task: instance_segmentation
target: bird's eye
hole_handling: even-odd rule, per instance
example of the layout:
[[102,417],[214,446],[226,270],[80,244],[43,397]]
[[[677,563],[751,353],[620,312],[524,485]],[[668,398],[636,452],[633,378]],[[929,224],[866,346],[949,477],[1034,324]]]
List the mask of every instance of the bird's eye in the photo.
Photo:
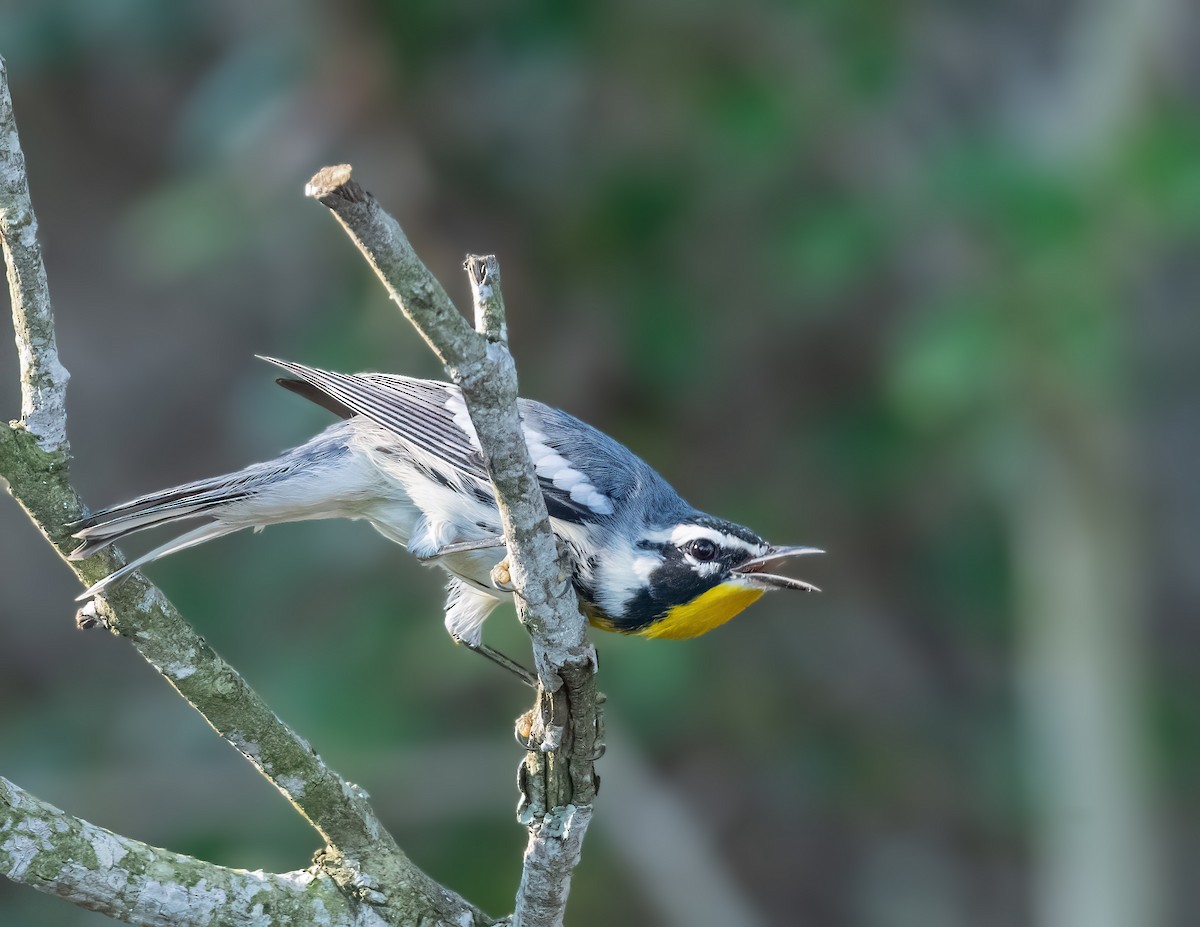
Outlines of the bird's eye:
[[717,554],[717,546],[712,540],[705,538],[700,538],[689,542],[686,548],[687,552],[697,561],[711,561]]

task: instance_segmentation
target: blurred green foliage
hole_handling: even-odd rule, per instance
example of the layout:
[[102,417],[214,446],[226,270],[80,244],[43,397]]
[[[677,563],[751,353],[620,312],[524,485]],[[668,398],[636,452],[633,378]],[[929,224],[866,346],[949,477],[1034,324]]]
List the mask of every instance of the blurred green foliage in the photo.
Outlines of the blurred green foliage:
[[[1018,700],[1020,633],[1012,521],[1041,459],[1098,428],[1116,428],[1139,448],[1116,505],[1133,505],[1143,612],[1133,617],[1149,661],[1150,716],[1138,715],[1169,849],[1196,846],[1195,801],[1197,671],[1195,429],[1200,150],[1188,45],[1166,31],[1122,130],[1074,164],[1040,158],[1021,131],[1024,104],[1055,95],[1073,38],[1104,5],[1059,10],[826,0],[748,4],[360,3],[321,5],[26,0],[0,10],[0,52],[8,62],[72,385],[76,478],[93,506],[266,456],[323,426],[323,413],[274,394],[256,351],[342,368],[438,373],[356,254],[299,190],[318,165],[345,160],[400,221],[457,299],[462,252],[499,254],[524,393],[569,409],[627,442],[697,503],[783,542],[816,543],[832,553],[804,571],[828,591],[820,598],[770,597],[720,632],[686,645],[599,639],[612,722],[682,800],[734,887],[763,922],[893,927],[1032,923],[1039,816]],[[222,541],[155,566],[150,573],[261,692],[345,774],[369,787],[402,844],[437,877],[496,913],[510,905],[524,836],[511,820],[509,727],[526,696],[450,644],[440,626],[440,581],[359,525],[297,525]],[[0,517],[13,572],[0,608],[7,645],[0,653],[0,772],[74,813],[173,849],[252,868],[303,867],[316,841],[121,645],[69,632],[72,588],[12,505]],[[603,797],[573,894],[572,923],[670,923],[646,871],[631,871],[613,831],[622,819]],[[0,885],[0,920],[15,923],[100,923],[21,889]],[[1195,909],[1183,866],[1163,874],[1178,912]],[[502,614],[489,629],[498,646],[518,652],[521,632]],[[0,356],[0,397],[15,409],[15,364]],[[661,857],[690,836],[661,833]],[[601,776],[622,776],[621,756],[607,757]],[[1177,2],[1175,16],[1195,29],[1198,14]],[[1031,44],[1051,62],[1031,67]]]

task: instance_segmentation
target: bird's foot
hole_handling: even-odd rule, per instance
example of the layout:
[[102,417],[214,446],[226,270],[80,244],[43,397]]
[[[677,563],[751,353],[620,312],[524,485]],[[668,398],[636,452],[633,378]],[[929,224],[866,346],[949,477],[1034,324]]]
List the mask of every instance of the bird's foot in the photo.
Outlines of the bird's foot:
[[491,579],[494,586],[498,589],[508,592],[513,592],[514,590],[511,573],[511,565],[507,556],[491,569]]

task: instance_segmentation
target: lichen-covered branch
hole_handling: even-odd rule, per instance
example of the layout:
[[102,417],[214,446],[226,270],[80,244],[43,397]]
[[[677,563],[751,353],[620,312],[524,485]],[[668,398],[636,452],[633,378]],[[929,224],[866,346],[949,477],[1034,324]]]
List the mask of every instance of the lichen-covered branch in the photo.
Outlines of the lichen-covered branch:
[[181,924],[219,923],[231,927],[259,927],[268,922],[274,925],[340,924],[349,927],[369,927],[386,923],[371,906],[352,903],[327,874],[318,870],[277,874],[231,869],[144,844],[83,821],[39,800],[7,780],[0,777],[0,875],[125,922],[146,927],[177,927]]
[[[308,743],[282,722],[240,675],[213,650],[155,586],[137,574],[97,599],[94,620],[125,638],[205,717],[217,732],[257,767],[316,828],[328,844],[350,861],[369,870],[377,881],[389,875],[404,879],[431,898],[441,897],[441,890],[407,859],[378,821],[365,796],[324,764]],[[81,515],[83,508],[69,483],[67,468],[57,455],[45,454],[22,427],[0,426],[0,475],[6,479],[11,493],[64,556],[72,545],[62,524]],[[106,552],[82,562],[68,562],[85,583],[92,583],[122,564],[118,554]]]
[[576,807],[572,805],[552,812],[531,831],[524,857],[522,873],[513,920],[513,924],[560,924],[566,905],[572,874],[580,859],[582,844],[592,813],[591,805]]
[[593,766],[599,752],[599,710],[594,656],[570,581],[570,564],[563,562],[555,546],[541,492],[517,416],[515,368],[506,343],[506,325],[498,264],[494,256],[469,256],[466,265],[473,295],[477,331],[488,341],[487,352],[497,356],[490,377],[501,377],[500,392],[500,407],[494,410],[486,393],[475,398],[472,421],[498,416],[489,463],[509,547],[510,573],[525,575],[517,613],[531,633],[542,688],[536,710],[528,715],[529,733],[521,738],[533,746],[523,764],[520,821],[530,827],[513,917],[514,926],[562,924],[572,877],[591,818],[597,783]]
[[16,127],[5,62],[0,57],[0,235],[7,272],[19,358],[22,393],[21,423],[47,452],[67,454],[65,395],[69,374],[59,361],[45,269],[37,234],[37,222],[31,203],[24,159]]
[[[331,872],[350,884],[365,878],[380,885],[407,885],[412,893],[387,897],[388,905],[416,904],[441,913],[452,924],[464,912],[484,923],[488,917],[439,886],[413,865],[378,821],[365,796],[324,763],[307,742],[288,727],[234,669],[218,655],[156,587],[137,574],[96,600],[93,620],[128,640],[218,732],[268,778],[316,828],[331,849],[326,857]],[[44,452],[20,424],[0,427],[0,472],[11,493],[64,558],[73,544],[62,525],[84,512],[61,454]],[[88,560],[67,563],[87,585],[122,565],[119,553],[106,551]]]
[[[86,619],[126,638],[225,738],[260,770],[316,828],[328,845],[322,856],[323,869],[347,895],[368,904],[387,923],[471,924],[492,922],[485,914],[443,888],[414,866],[380,824],[362,792],[327,767],[307,742],[282,722],[232,667],[214,652],[157,589],[138,574],[98,599]],[[54,327],[7,87],[7,74],[0,66],[0,235],[9,273],[24,402],[22,421],[0,426],[0,476],[15,499],[64,558],[74,544],[65,525],[83,515],[84,508],[69,479],[64,400],[66,377],[55,351]],[[111,549],[69,566],[88,586],[123,565],[121,554]],[[97,887],[114,875],[84,862],[77,874],[79,881],[95,880]],[[0,802],[0,829],[11,828],[19,815],[17,807]],[[30,867],[14,867],[8,874],[19,882],[37,875]],[[172,923],[208,923],[179,916]]]
[[400,226],[352,179],[349,165],[324,168],[307,184],[306,193],[331,209],[405,314],[437,354],[463,393],[492,481],[503,524],[518,615],[530,634],[540,684],[539,699],[524,728],[532,754],[523,767],[523,820],[530,826],[530,841],[512,923],[520,927],[562,924],[570,878],[587,825],[596,791],[593,763],[597,753],[597,695],[594,682],[595,658],[570,580],[570,565],[561,559],[519,420],[515,366],[507,347],[498,267],[494,257],[468,257],[467,266],[473,289],[478,331],[474,331],[412,249]]

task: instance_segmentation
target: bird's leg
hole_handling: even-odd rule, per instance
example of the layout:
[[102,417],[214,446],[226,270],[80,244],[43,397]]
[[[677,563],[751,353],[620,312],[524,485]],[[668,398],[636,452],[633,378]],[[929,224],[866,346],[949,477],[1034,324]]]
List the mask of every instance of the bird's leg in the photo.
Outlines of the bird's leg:
[[427,563],[448,555],[473,551],[504,547],[506,542],[502,536],[497,536],[475,540],[471,540],[444,545],[426,553],[415,550],[410,546],[410,550],[422,563]]
[[483,623],[501,599],[492,588],[480,583],[468,580],[452,573],[449,583],[445,617],[445,626],[454,640],[509,671],[531,687],[537,687],[537,677],[518,662],[484,644],[480,638],[480,630]]
[[482,643],[474,644],[464,641],[459,641],[470,650],[487,658],[497,665],[507,670],[516,676],[527,685],[533,688],[537,688],[538,680],[536,675],[516,661],[504,654]]

